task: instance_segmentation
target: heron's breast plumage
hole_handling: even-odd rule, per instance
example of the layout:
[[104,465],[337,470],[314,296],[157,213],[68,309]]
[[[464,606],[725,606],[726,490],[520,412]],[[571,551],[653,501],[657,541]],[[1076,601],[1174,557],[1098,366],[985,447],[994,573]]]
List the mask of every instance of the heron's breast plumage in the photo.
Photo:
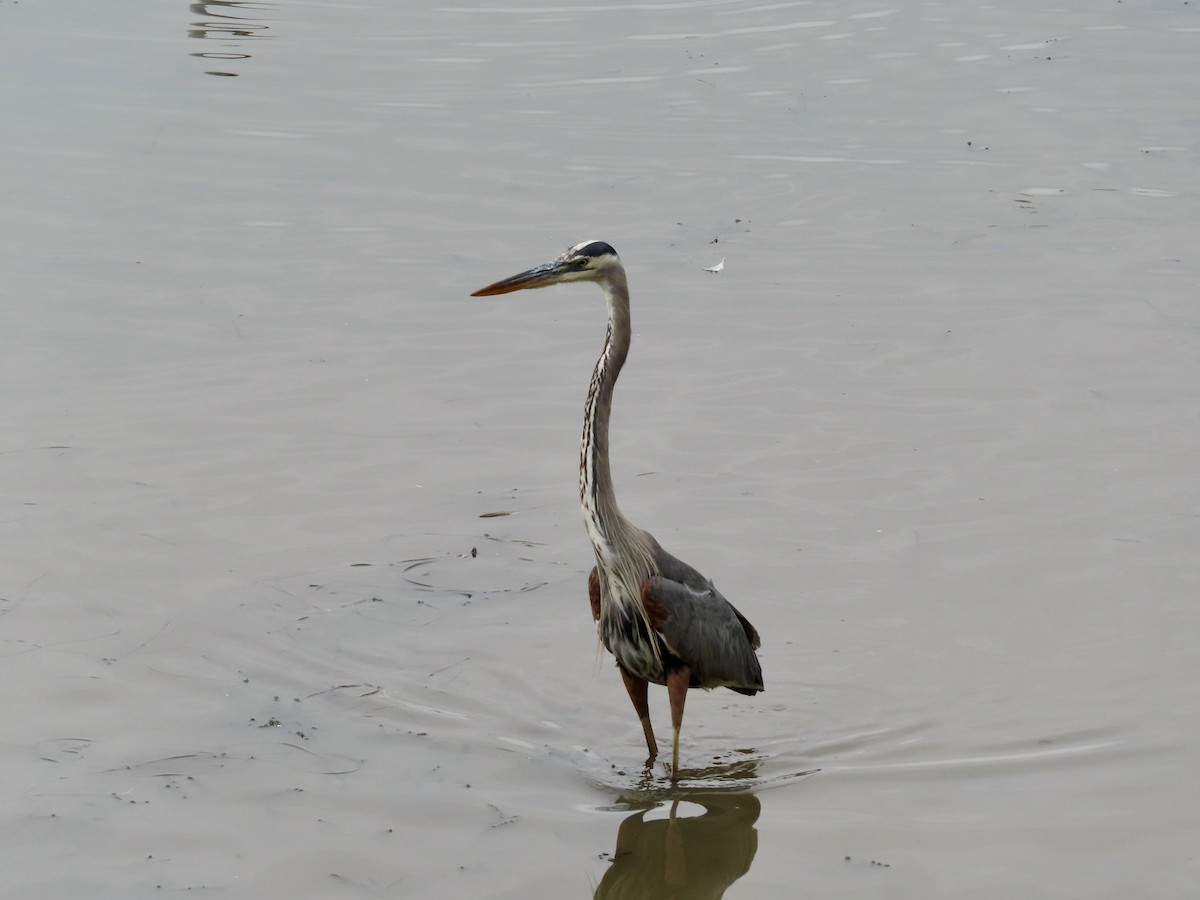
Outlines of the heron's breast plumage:
[[622,667],[631,674],[657,684],[665,684],[662,640],[650,625],[642,609],[640,601],[624,596],[613,597],[602,592],[601,613],[598,628],[601,641]]

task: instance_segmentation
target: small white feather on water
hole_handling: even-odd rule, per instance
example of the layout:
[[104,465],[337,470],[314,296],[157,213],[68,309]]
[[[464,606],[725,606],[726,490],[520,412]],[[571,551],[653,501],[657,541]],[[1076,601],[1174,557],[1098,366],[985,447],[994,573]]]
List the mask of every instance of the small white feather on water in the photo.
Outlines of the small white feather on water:
[[720,262],[713,267],[705,268],[704,271],[716,273],[723,271],[724,267],[724,257]]

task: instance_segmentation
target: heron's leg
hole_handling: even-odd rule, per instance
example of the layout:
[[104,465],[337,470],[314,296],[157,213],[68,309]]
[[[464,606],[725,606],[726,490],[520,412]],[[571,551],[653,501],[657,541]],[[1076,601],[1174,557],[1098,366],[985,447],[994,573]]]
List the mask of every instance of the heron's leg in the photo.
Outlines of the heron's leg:
[[690,670],[685,666],[680,666],[665,673],[671,712],[673,731],[673,744],[671,774],[672,783],[677,782],[679,770],[679,738],[685,703],[690,680]]
[[649,754],[648,763],[653,761],[657,756],[657,747],[650,719],[648,705],[648,682],[629,673],[623,667],[619,667],[626,688],[643,728]]

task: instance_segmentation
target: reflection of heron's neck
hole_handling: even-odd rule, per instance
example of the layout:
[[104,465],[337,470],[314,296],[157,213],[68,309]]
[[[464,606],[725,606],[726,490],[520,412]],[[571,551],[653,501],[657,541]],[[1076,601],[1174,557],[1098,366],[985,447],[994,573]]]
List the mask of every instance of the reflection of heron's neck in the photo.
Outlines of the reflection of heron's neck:
[[631,336],[631,326],[627,283],[623,271],[617,268],[601,285],[605,291],[608,309],[608,323],[604,345],[595,367],[588,392],[581,445],[580,498],[589,534],[598,556],[611,551],[613,542],[622,540],[625,531],[633,528],[618,509],[609,464],[609,423],[615,384],[629,351]]

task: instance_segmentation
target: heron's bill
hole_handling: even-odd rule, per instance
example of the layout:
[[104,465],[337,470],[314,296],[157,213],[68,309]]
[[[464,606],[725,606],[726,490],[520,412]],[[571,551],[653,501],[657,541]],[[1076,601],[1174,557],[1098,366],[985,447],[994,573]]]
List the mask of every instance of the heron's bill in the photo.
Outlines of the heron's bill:
[[557,261],[540,265],[513,276],[501,280],[475,291],[470,295],[476,297],[497,295],[525,289],[544,287],[554,283],[562,268]]

